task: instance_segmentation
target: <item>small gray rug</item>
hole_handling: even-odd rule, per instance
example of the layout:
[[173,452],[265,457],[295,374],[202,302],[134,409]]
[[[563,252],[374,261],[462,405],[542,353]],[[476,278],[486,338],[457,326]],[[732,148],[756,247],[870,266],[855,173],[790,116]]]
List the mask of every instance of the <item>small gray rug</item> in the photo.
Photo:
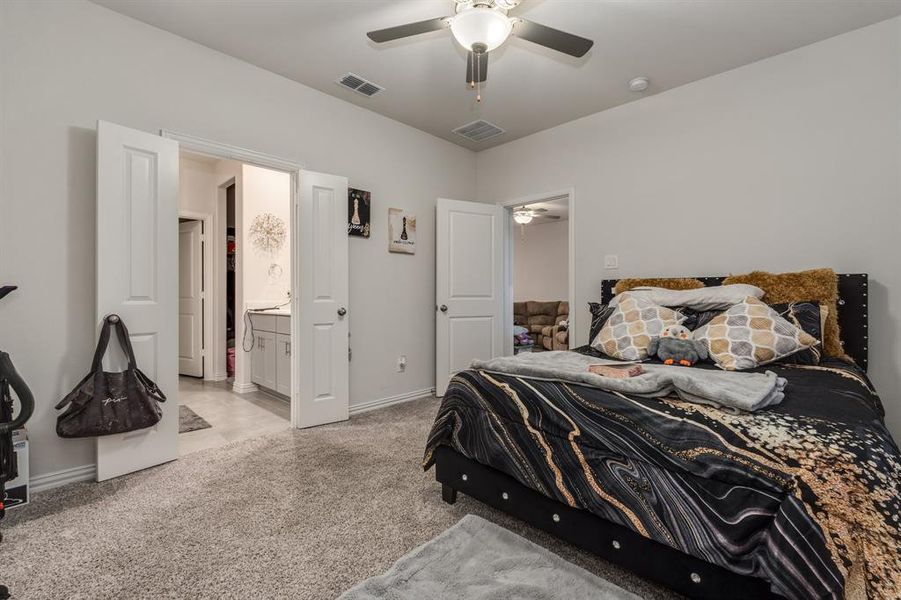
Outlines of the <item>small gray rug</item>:
[[198,415],[186,405],[179,405],[179,433],[184,433],[197,430],[211,428],[211,425],[204,419]]
[[548,550],[480,517],[470,514],[432,540],[418,547],[397,561],[385,574],[368,579],[342,595],[340,600],[418,600],[426,598],[431,600],[484,599],[498,600],[517,599],[540,600],[560,600],[576,598],[590,598],[600,600],[641,600],[637,596],[561,558]]

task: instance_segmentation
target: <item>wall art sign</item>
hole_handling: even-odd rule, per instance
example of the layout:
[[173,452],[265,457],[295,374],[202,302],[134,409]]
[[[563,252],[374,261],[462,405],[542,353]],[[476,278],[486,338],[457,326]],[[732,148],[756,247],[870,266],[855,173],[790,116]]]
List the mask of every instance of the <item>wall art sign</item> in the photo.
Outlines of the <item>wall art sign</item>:
[[415,254],[416,224],[416,218],[402,209],[393,208],[389,208],[389,252],[409,254]]
[[259,252],[263,254],[276,255],[284,245],[287,234],[287,229],[285,223],[282,219],[271,213],[263,213],[256,216],[251,223],[249,230],[251,241],[254,248]]
[[348,188],[348,235],[366,238],[370,238],[370,202],[371,196],[370,192],[352,188]]

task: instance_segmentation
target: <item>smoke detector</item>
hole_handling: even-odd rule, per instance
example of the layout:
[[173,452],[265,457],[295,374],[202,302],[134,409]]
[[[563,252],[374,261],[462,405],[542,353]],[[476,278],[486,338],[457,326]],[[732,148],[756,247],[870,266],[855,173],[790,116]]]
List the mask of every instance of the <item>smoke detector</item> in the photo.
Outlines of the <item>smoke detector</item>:
[[633,79],[628,83],[630,91],[635,92],[643,92],[647,90],[649,86],[649,79],[646,77],[638,77]]

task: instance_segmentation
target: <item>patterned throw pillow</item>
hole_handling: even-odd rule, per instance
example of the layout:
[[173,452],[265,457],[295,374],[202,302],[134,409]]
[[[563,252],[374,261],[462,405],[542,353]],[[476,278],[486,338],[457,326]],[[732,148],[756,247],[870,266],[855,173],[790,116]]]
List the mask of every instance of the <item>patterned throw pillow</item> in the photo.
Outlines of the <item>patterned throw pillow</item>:
[[798,328],[815,338],[818,342],[813,346],[799,351],[786,357],[781,358],[779,362],[785,364],[810,365],[818,365],[821,359],[824,324],[828,311],[828,307],[814,302],[793,302],[769,305],[784,318]]
[[615,309],[614,307],[609,307],[608,305],[594,302],[589,302],[588,305],[591,316],[590,330],[588,340],[593,341],[596,337],[601,329]]
[[652,338],[659,337],[664,328],[682,323],[687,317],[671,309],[655,305],[648,300],[625,293],[591,345],[596,349],[614,358],[633,361],[647,359],[647,350]]
[[694,339],[701,340],[707,343],[710,355],[718,366],[726,370],[741,370],[753,368],[770,363],[815,345],[817,341],[814,337],[799,329],[780,316],[774,309],[756,298],[748,297],[744,301],[723,312],[693,334]]

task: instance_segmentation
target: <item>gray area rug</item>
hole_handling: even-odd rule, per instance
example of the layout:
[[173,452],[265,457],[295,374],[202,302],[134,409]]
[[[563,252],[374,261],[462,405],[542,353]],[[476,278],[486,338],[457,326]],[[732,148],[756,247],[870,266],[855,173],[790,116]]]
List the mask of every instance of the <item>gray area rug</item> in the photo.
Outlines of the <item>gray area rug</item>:
[[184,433],[197,430],[211,428],[211,425],[204,419],[198,415],[186,405],[179,405],[179,433]]
[[423,448],[439,404],[435,399],[424,399],[361,414],[344,423],[279,433],[198,452],[166,465],[100,483],[82,483],[35,494],[30,505],[8,512],[3,524],[4,540],[0,547],[0,582],[11,587],[16,600],[145,599],[272,599],[331,600],[366,579],[382,573],[412,549],[432,539],[470,513],[496,523],[607,580],[646,599],[670,599],[678,596],[463,495],[453,507],[442,502],[433,471],[421,471]]
[[341,600],[448,600],[569,600],[575,598],[602,600],[641,600],[637,596],[569,562],[516,534],[477,516],[467,515],[457,524],[398,560],[387,573],[367,580],[341,596]]

